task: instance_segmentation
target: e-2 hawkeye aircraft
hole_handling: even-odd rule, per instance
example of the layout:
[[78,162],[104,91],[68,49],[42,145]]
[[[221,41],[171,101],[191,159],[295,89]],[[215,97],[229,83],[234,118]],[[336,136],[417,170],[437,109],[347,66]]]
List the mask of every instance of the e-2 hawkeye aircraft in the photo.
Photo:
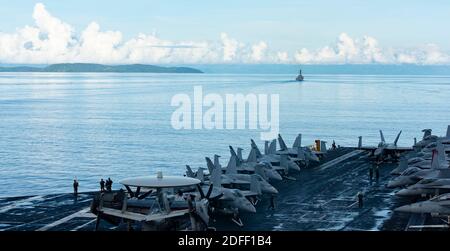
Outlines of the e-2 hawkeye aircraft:
[[[156,230],[193,230],[195,231],[208,229],[209,219],[209,202],[212,191],[212,187],[209,188],[208,195],[205,197],[203,191],[199,185],[201,180],[187,177],[169,176],[163,176],[161,171],[156,177],[150,176],[144,176],[125,179],[119,182],[124,186],[126,190],[122,189],[117,192],[103,192],[95,197],[91,205],[91,212],[97,215],[96,231],[102,219],[112,224],[117,226],[123,223],[127,223],[130,231],[134,226],[143,231]],[[197,188],[203,196],[199,196],[195,197],[191,196],[183,197],[183,190],[192,190],[193,186]],[[222,195],[218,193],[217,197]]]

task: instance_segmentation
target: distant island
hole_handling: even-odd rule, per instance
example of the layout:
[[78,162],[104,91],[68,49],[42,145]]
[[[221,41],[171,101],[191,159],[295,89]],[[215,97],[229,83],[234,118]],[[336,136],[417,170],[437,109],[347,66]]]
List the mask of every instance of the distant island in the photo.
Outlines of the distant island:
[[204,73],[198,69],[187,67],[164,67],[160,66],[139,64],[121,65],[104,65],[100,64],[78,63],[65,63],[63,64],[54,64],[43,67],[18,66],[14,67],[0,67],[0,72],[68,72],[77,73],[90,72],[94,72],[127,73]]

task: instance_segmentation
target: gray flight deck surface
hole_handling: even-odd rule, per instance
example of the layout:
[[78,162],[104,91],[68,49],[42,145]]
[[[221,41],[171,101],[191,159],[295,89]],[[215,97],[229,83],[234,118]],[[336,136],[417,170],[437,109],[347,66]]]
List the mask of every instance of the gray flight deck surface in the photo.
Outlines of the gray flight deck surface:
[[[283,180],[273,184],[280,192],[275,198],[275,210],[268,209],[270,200],[267,196],[256,205],[257,213],[240,215],[245,225],[241,228],[233,223],[227,217],[218,217],[211,225],[219,230],[339,230],[343,231],[362,230],[394,230],[403,231],[411,221],[425,221],[409,214],[393,213],[393,209],[408,202],[404,199],[396,197],[393,190],[384,187],[390,178],[389,172],[396,167],[397,163],[384,163],[380,165],[380,180],[369,183],[369,168],[374,164],[369,160],[368,153],[350,148],[340,148],[328,152],[319,164],[291,174],[296,180]],[[94,193],[84,193],[79,195],[76,200],[72,194],[67,194],[5,198],[0,198],[0,231],[34,230],[47,231],[93,231],[95,227],[95,218],[88,209]],[[356,194],[360,191],[364,193],[364,203],[363,208],[359,209],[356,200]],[[100,230],[111,230],[123,228],[116,228],[103,221],[100,225]]]

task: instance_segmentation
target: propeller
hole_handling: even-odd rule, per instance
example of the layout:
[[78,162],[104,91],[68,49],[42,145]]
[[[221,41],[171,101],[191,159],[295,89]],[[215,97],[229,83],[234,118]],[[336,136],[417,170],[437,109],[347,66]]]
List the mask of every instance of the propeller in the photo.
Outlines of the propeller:
[[[203,190],[200,185],[196,186],[198,187],[197,191],[198,190],[200,195],[200,199],[207,199],[208,201],[211,200],[211,195],[213,191],[213,185],[212,183],[209,187],[207,192],[205,196],[205,194]],[[222,192],[221,194],[213,198],[215,199],[215,200],[220,198],[224,195],[223,194]]]
[[198,190],[200,194],[200,199],[204,199],[205,198],[209,200],[212,192],[213,190],[213,185],[212,183],[209,187],[207,192],[205,196],[205,192],[204,194],[203,190],[200,185],[199,187],[198,185]]
[[200,185],[197,185],[198,190],[200,194],[201,199],[202,198],[206,198],[206,197]]
[[209,199],[211,194],[213,190],[213,185],[212,183],[209,187],[208,191],[206,195],[206,198]]

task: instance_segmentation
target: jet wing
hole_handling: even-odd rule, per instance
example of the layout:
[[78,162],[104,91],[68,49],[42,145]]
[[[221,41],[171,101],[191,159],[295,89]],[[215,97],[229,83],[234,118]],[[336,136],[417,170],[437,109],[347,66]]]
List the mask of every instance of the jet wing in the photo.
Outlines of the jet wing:
[[250,184],[250,182],[244,180],[234,179],[230,181],[230,183],[235,184],[240,184],[244,185],[246,184]]
[[378,148],[375,146],[362,146],[357,149],[366,150],[372,151],[370,150],[375,150]]
[[262,157],[258,159],[261,162],[269,162],[271,163],[278,162],[281,160],[278,158],[276,158],[272,156],[263,155]]
[[298,161],[305,161],[306,158],[290,158],[290,160],[295,162]]
[[272,169],[276,171],[283,171],[286,169],[280,166],[272,166]]
[[243,190],[242,193],[245,197],[249,197],[258,196],[259,194],[255,192],[248,190]]
[[285,150],[280,150],[276,151],[277,156],[278,155],[285,154],[290,154],[297,155],[298,151],[297,150],[292,148],[289,148]]
[[228,179],[226,180],[222,180],[221,183],[223,185],[235,184],[242,185],[247,185],[251,183],[248,181],[236,179]]
[[238,166],[237,169],[239,171],[254,172],[255,170],[256,169],[252,166],[244,165],[240,165],[242,166]]
[[446,185],[430,185],[425,187],[425,188],[438,189],[450,189],[450,184]]
[[387,148],[383,148],[386,150],[396,151],[400,152],[411,151],[414,149],[411,147],[400,147],[390,146],[385,147]]

